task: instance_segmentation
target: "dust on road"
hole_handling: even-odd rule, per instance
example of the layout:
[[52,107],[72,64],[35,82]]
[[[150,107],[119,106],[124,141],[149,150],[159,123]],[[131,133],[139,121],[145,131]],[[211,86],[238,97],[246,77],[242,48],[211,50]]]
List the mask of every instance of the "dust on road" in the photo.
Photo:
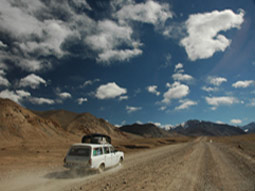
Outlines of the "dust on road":
[[124,190],[128,191],[141,190],[163,190],[176,191],[181,190],[190,191],[194,190],[199,191],[212,191],[216,190],[233,191],[255,191],[255,162],[254,158],[249,157],[226,145],[208,142],[205,138],[200,138],[195,141],[187,143],[166,146],[133,154],[126,157],[123,165],[106,171],[102,174],[79,174],[75,176],[67,171],[61,168],[46,172],[42,171],[30,173],[8,179],[1,180],[0,185],[0,190],[7,191],[45,191],[49,190],[60,191],[88,190],[92,191],[105,190]]

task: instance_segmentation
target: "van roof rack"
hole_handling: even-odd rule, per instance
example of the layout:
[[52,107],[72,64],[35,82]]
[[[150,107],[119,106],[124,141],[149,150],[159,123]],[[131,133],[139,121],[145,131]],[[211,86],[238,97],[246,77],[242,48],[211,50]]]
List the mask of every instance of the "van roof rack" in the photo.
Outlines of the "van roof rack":
[[81,142],[84,143],[99,144],[104,144],[108,143],[111,144],[111,137],[107,135],[95,133],[94,134],[90,134],[86,135],[83,136]]

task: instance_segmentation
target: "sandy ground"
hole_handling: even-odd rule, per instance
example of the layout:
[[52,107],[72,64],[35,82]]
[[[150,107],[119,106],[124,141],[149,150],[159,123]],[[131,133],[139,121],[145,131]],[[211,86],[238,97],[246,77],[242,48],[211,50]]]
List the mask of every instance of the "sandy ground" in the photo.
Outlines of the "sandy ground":
[[9,174],[8,177],[1,173],[0,186],[1,191],[60,191],[88,190],[86,191],[115,190],[125,190],[129,191],[140,190],[165,190],[174,191],[183,190],[187,191],[191,190],[202,191],[255,191],[255,158],[237,149],[226,144],[211,142],[206,138],[199,138],[194,141],[186,143],[164,146],[135,153],[128,154],[123,164],[111,169],[107,170],[101,174],[83,172],[74,174],[60,166],[56,166],[49,168],[36,168]]

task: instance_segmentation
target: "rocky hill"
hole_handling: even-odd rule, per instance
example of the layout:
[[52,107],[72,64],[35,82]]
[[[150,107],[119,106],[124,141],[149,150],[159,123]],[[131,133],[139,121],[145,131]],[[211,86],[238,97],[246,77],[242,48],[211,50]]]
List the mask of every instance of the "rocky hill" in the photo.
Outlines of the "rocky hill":
[[44,118],[53,120],[58,124],[65,130],[69,132],[74,134],[81,135],[93,133],[102,133],[110,136],[114,139],[115,138],[123,138],[123,136],[127,136],[117,128],[103,119],[96,118],[96,117],[89,113],[82,113],[80,114],[68,111],[62,110],[51,110],[53,111],[35,112],[39,115]]
[[64,110],[50,110],[48,111],[32,111],[36,114],[46,119],[50,119],[54,121],[59,124],[62,128],[66,129],[68,124],[78,115],[77,113]]
[[120,127],[120,130],[126,132],[138,135],[145,137],[164,137],[172,135],[167,131],[158,127],[155,125],[150,123],[146,124],[138,124],[136,123],[132,125],[127,125]]
[[95,133],[101,133],[109,135],[114,140],[126,139],[129,135],[121,131],[116,127],[112,125],[103,119],[99,119],[89,113],[85,113],[79,114],[63,110],[45,111],[41,112],[35,111],[31,111],[27,109],[8,99],[0,99],[0,142],[9,142],[16,143],[20,141],[34,141],[43,143],[48,140],[60,140],[64,141],[72,137],[75,141],[76,140],[80,141],[80,139],[84,134]]
[[175,128],[171,129],[170,132],[174,132],[179,134],[191,136],[225,136],[238,135],[245,134],[245,132],[241,129],[237,127],[228,125],[226,124],[220,124],[211,122],[195,120],[190,120],[180,125]]

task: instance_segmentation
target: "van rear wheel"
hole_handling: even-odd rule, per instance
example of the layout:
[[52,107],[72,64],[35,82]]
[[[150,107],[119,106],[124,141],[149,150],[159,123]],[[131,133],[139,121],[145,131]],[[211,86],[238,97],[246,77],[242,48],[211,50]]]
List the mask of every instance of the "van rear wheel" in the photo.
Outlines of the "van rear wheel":
[[98,169],[99,173],[101,173],[105,171],[105,165],[103,164],[101,164]]
[[122,156],[119,160],[119,161],[120,166],[123,162],[123,160]]

